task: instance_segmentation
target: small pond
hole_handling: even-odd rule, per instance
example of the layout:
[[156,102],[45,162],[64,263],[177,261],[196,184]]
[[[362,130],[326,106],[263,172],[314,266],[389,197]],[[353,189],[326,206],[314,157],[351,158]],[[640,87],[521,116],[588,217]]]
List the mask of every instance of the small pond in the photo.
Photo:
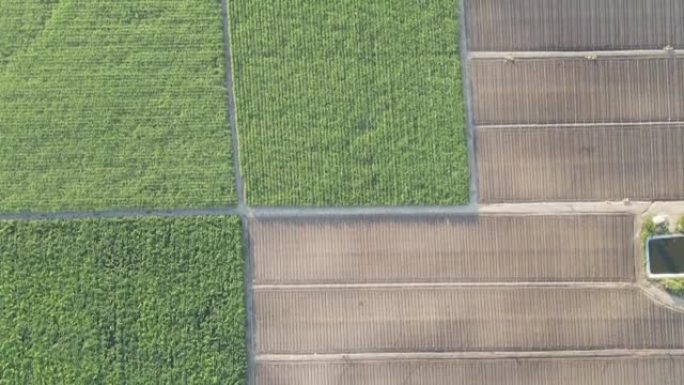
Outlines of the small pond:
[[663,235],[652,237],[648,239],[647,248],[648,272],[650,277],[657,277],[680,276],[684,277],[684,236],[680,235]]

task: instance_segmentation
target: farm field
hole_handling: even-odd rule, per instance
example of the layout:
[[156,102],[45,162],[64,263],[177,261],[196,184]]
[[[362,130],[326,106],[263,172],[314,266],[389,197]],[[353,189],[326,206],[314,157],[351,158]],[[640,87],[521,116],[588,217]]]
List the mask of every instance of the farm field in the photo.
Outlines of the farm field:
[[684,91],[684,2],[678,0],[641,1],[543,0],[307,0],[0,0],[0,385],[50,384],[101,385],[165,384],[290,385],[532,385],[674,385],[684,379],[684,279],[651,280],[649,265],[665,266],[672,251],[644,247],[648,235],[684,231]]
[[415,216],[316,216],[291,218],[261,216],[249,221],[253,272],[254,326],[256,385],[335,384],[537,384],[592,384],[598,383],[619,384],[657,384],[659,379],[679,379],[684,370],[681,348],[684,335],[684,313],[640,286],[636,251],[634,211],[630,213],[541,213]]
[[[368,216],[353,218],[327,217],[314,220],[303,218],[259,218],[249,220],[251,252],[253,256],[253,281],[255,285],[284,284],[366,284],[431,282],[446,283],[457,281],[468,282],[541,282],[553,280],[560,282],[616,282],[634,279],[634,249],[630,241],[633,235],[633,217],[629,215],[529,216],[491,215],[446,216],[419,216],[392,220]],[[351,244],[354,252],[348,251]]]
[[243,384],[246,371],[244,291],[240,219],[236,217],[207,217],[56,221],[0,221],[0,384]]
[[178,208],[225,207],[235,202],[231,160],[230,132],[227,123],[222,19],[219,3],[211,0],[139,1],[86,1],[0,0],[0,186],[0,212],[83,210],[123,208]]
[[292,0],[264,3],[256,0],[230,1],[231,33],[241,162],[248,203],[254,205],[348,205],[461,204],[469,201],[469,180],[463,95],[460,75],[459,14],[456,3],[444,0],[425,2],[384,0],[371,2],[354,0],[304,2]]
[[[613,357],[605,358],[544,358],[512,359],[508,358],[475,360],[470,359],[452,360],[417,359],[392,360],[354,361],[347,358],[336,360],[301,362],[276,362],[260,364],[258,368],[258,384],[271,385],[309,385],[334,384],[377,385],[421,385],[427,383],[433,385],[465,385],[503,383],[507,385],[527,385],[543,383],[551,383],[555,385],[593,385],[597,383],[605,385],[655,385],[672,383],[672,380],[684,377],[684,361],[683,357],[659,356],[655,357],[622,359]],[[337,379],[343,378],[348,382],[325,382],[332,378]]]

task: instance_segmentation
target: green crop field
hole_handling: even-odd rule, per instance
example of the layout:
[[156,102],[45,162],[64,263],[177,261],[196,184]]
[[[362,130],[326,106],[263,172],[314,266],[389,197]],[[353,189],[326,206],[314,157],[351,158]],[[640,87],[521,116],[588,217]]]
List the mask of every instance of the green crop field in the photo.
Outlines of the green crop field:
[[230,2],[231,31],[241,163],[249,203],[259,205],[282,205],[461,204],[468,201],[469,180],[464,109],[460,71],[458,9],[457,2],[446,0],[344,0],[316,1],[286,0],[274,2],[244,0]]
[[235,202],[230,151],[230,131],[227,124],[222,20],[220,4],[217,0],[130,1],[55,0],[0,0],[0,211],[44,211],[125,208],[225,207]]
[[244,295],[240,220],[236,217],[193,217],[182,218],[52,221],[0,221],[0,385],[33,384],[232,384],[244,384],[246,368]]

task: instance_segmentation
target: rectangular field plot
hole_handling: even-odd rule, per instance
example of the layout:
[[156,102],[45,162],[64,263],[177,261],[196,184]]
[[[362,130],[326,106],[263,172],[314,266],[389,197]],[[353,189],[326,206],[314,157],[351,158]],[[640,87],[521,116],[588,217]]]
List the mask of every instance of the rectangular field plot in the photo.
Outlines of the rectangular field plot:
[[545,59],[538,58],[524,59],[520,58],[510,63],[503,59],[473,58],[470,63],[472,76],[474,116],[475,122],[480,125],[499,124],[535,124],[652,122],[680,121],[684,119],[684,104],[682,98],[684,56],[667,57],[660,54],[656,56],[630,57],[600,57],[592,60],[582,57]]
[[232,175],[230,133],[225,116],[226,102],[222,22],[220,3],[209,0],[142,1],[82,1],[2,0],[0,4],[0,212],[135,208],[193,208],[227,206],[235,201]]
[[638,200],[669,200],[684,199],[684,182],[682,166],[684,162],[684,124],[637,126],[636,125],[531,127],[506,127],[476,128],[476,134],[480,197],[483,202],[502,202],[558,200],[620,200],[627,198]]
[[351,359],[347,355],[344,359],[289,362],[277,361],[262,361],[257,363],[257,385],[408,385],[491,385],[495,384],[524,385],[552,384],[557,385],[675,385],[679,379],[684,378],[684,356],[628,357],[544,358],[458,359],[369,359],[365,360]]
[[684,42],[684,3],[680,0],[519,0],[466,0],[468,27],[469,48],[474,51],[548,50],[552,51],[579,50],[660,49],[666,46],[681,47]]
[[469,179],[461,77],[457,2],[444,0],[421,2],[402,0],[361,1],[357,0],[305,1],[288,0],[268,3],[256,0],[230,1],[232,42],[241,163],[248,201],[255,205],[458,204],[468,202]]
[[0,383],[7,384],[243,384],[246,370],[244,283],[240,220],[236,217],[196,217],[172,219],[149,219],[0,222]]
[[255,220],[250,224],[251,244],[254,260],[254,284],[444,282],[584,281],[630,281],[634,276],[633,217],[629,215],[489,216],[466,216],[415,218],[311,218],[291,220],[263,218]]
[[254,289],[257,354],[337,354],[350,353],[526,351],[621,349],[681,349],[684,341],[684,315],[655,303],[638,288],[488,287],[365,287],[361,288],[310,288]]

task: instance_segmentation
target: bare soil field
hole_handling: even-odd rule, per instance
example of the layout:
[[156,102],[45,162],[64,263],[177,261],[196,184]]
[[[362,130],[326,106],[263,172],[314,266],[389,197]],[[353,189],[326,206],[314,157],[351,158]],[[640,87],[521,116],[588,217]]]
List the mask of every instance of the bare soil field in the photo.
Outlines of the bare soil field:
[[490,215],[470,216],[409,217],[404,219],[352,218],[330,218],[289,220],[264,218],[250,221],[251,242],[254,259],[254,284],[363,283],[402,282],[510,282],[533,281],[631,281],[634,277],[633,217],[629,215],[617,215],[496,216]]
[[474,58],[470,60],[473,91],[473,114],[476,125],[589,123],[660,122],[684,120],[684,105],[682,101],[684,78],[684,57],[669,57],[662,53],[659,57],[643,56],[619,57],[597,57],[591,60],[581,56],[572,58],[517,58],[512,62],[504,59]]
[[606,125],[537,127],[532,126],[514,127],[478,128],[476,132],[480,199],[484,202],[524,201],[611,200],[621,200],[628,197],[634,200],[671,200],[684,198],[684,123],[653,125]]
[[253,261],[256,371],[256,384],[338,384],[432,384],[436,385],[504,383],[514,385],[543,384],[594,384],[598,378],[607,384],[669,384],[669,376],[684,372],[684,360],[681,356],[684,338],[684,314],[656,302],[636,284],[635,226],[633,214],[597,214],[535,215],[490,213],[479,215],[301,217],[295,218],[258,217],[249,221]]
[[523,359],[519,358],[499,359],[456,359],[364,360],[340,359],[327,361],[261,362],[257,365],[258,385],[340,385],[344,384],[365,385],[461,385],[484,384],[525,385],[536,384],[575,385],[677,385],[684,376],[684,359],[681,355],[637,358],[628,357],[590,358],[545,358]]
[[322,289],[318,288],[254,289],[255,311],[259,315],[256,324],[257,353],[302,354],[383,352],[521,351],[589,350],[606,349],[673,349],[682,347],[684,339],[684,314],[670,310],[654,303],[639,288],[563,287],[493,287],[415,287]]
[[652,1],[634,0],[521,0],[517,1],[505,0],[466,0],[468,47],[474,51],[482,50],[497,51],[542,50],[642,49],[656,47],[661,48],[667,45],[681,46],[684,42],[684,3],[680,0],[656,0]]

